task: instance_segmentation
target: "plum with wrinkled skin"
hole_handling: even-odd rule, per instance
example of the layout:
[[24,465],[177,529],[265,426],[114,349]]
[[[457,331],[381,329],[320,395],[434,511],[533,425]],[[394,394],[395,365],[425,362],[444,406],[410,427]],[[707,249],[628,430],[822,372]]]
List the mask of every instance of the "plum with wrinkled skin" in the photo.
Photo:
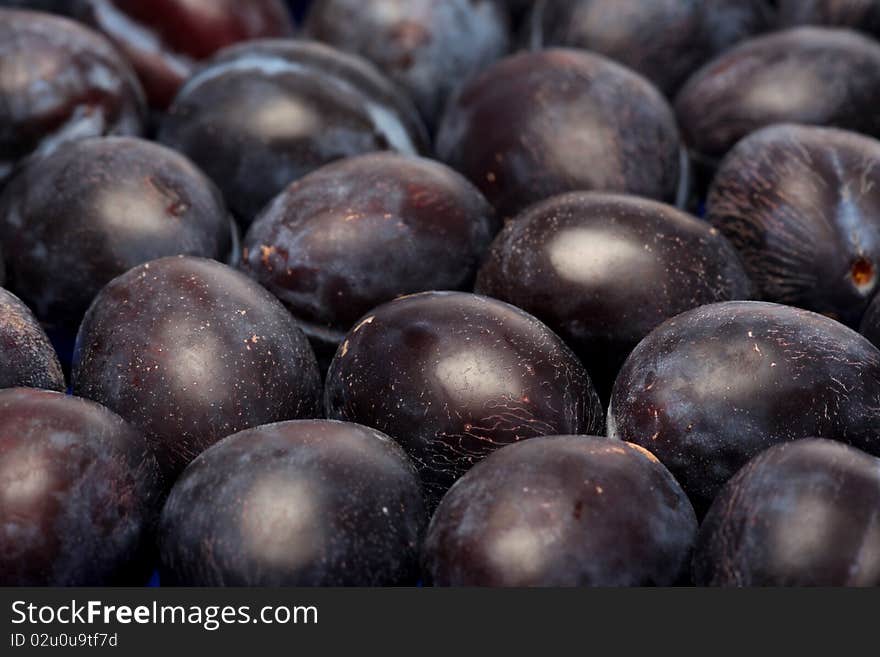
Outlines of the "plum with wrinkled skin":
[[614,385],[608,416],[609,436],[637,443],[652,451],[671,470],[690,497],[698,513],[703,515],[722,486],[751,458],[771,445],[808,437],[835,438],[874,454],[880,454],[880,427],[876,418],[880,403],[880,352],[858,333],[831,319],[808,311],[765,302],[735,301],[703,306],[666,321],[641,342],[626,361]]
[[697,531],[697,520],[691,503],[669,471],[648,451],[635,445],[592,436],[556,436],[536,438],[495,451],[461,478],[446,495],[431,520],[422,556],[428,576],[437,586],[616,586],[669,585],[679,582],[687,573],[692,545]]
[[289,13],[281,0],[118,0],[77,0],[74,13],[77,18],[107,36],[132,64],[145,88],[150,105],[159,109],[166,108],[183,82],[195,72],[199,61],[232,44],[251,39],[289,36],[294,32]]
[[163,583],[192,586],[382,586],[416,583],[421,535],[427,520],[416,471],[402,449],[383,433],[359,425],[323,420],[299,420],[249,429],[221,441],[199,456],[187,469],[172,489],[161,516],[159,536]]
[[778,8],[778,22],[780,26],[811,25],[823,25],[857,29],[876,36],[880,35],[880,5],[874,0],[777,0]]
[[471,80],[448,106],[438,132],[436,147],[439,158],[466,175],[486,196],[505,220],[533,203],[563,192],[596,190],[630,193],[666,201],[675,200],[682,174],[679,134],[671,108],[656,88],[639,75],[602,56],[572,49],[552,49],[543,51],[520,53],[501,60]]
[[421,475],[429,509],[433,509],[450,485],[475,463],[500,446],[537,436],[564,433],[600,433],[604,430],[601,406],[586,370],[560,338],[539,321],[522,310],[493,299],[461,292],[428,292],[400,298],[372,310],[348,334],[330,365],[325,390],[325,407],[328,417],[372,426],[396,439],[413,459]]
[[116,415],[95,403],[49,391],[19,388],[0,391],[0,522],[0,586],[76,586],[141,585],[146,581],[151,565],[154,523],[162,504],[157,462],[145,438]]
[[698,585],[721,586],[880,586],[880,536],[876,521],[880,500],[880,460],[841,443],[829,440],[807,439],[772,447],[751,460],[722,490],[701,526],[694,556],[694,580]]
[[758,131],[739,142],[721,164],[710,189],[707,205],[707,219],[734,244],[763,300],[798,306],[830,316],[856,328],[877,288],[880,259],[880,141],[843,130],[795,125],[777,125]]
[[601,193],[572,192],[538,203],[514,218],[495,241],[478,275],[476,292],[504,300],[534,315],[559,334],[588,367],[592,380],[606,401],[620,366],[638,342],[663,321],[692,308],[713,302],[751,298],[752,287],[735,251],[719,233],[704,222],[670,206],[645,199]]
[[270,422],[316,416],[320,406],[320,379],[314,354],[306,338],[284,307],[267,291],[237,270],[208,259],[179,256],[147,262],[114,279],[102,290],[86,314],[78,334],[73,361],[72,383],[74,394],[100,402],[145,432],[148,438],[155,442],[164,478],[169,485],[183,468],[207,447],[231,433]]
[[0,186],[24,158],[49,154],[62,143],[89,136],[112,135],[139,135],[142,131],[146,113],[142,90],[134,73],[109,42],[100,35],[72,20],[39,12],[0,9]]
[[327,353],[329,360],[355,321],[372,308],[404,294],[439,289],[470,289],[480,260],[498,229],[491,206],[465,178],[438,162],[391,153],[375,153],[331,163],[297,181],[280,194],[254,222],[245,237],[242,268],[285,303],[320,353]]
[[796,123],[836,127],[880,137],[880,118],[874,110],[880,100],[880,44],[850,30],[802,27],[750,39],[721,55],[696,72],[677,95],[675,106],[684,139],[694,158],[711,168],[741,139],[752,132],[775,123]]
[[82,139],[65,145],[50,156],[29,163],[8,185],[0,198],[0,243],[5,251],[12,289],[33,308],[40,319],[53,327],[76,327],[96,294],[112,279],[139,264],[165,256],[192,255],[227,261],[232,255],[236,229],[219,192],[210,180],[182,155],[156,144],[130,137]]
[[700,0],[685,2],[678,0],[545,0],[536,3],[528,24],[530,47],[566,46],[594,51],[621,62],[653,81],[665,94],[673,94],[693,72],[713,57],[739,42],[771,27],[773,17],[767,0]]
[[287,40],[258,40],[222,50],[184,84],[161,123],[158,140],[187,155],[215,181],[238,219],[247,226],[264,206],[293,181],[333,160],[374,151],[393,150],[413,155],[426,148],[425,130],[415,109],[381,73],[365,60],[314,42]]
[[0,287],[0,388],[28,387],[61,391],[65,391],[65,381],[59,359],[45,332],[27,306],[13,294]]
[[863,335],[876,346],[880,349],[880,295],[875,295],[873,300],[869,305],[864,315],[860,328],[860,333]]
[[432,0],[316,0],[311,6],[305,26],[305,35],[366,57],[410,94],[429,127],[435,125],[449,96],[465,80],[484,68],[507,52],[509,26],[506,14],[496,0],[447,0],[443,3]]

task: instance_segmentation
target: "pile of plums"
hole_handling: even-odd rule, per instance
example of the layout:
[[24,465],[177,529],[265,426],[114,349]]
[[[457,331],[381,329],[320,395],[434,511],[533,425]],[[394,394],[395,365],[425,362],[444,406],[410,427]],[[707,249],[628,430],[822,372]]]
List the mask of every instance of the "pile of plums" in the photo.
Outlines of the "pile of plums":
[[215,586],[865,586],[880,585],[880,44],[878,3],[780,0],[242,0],[0,0],[0,585],[146,585]]

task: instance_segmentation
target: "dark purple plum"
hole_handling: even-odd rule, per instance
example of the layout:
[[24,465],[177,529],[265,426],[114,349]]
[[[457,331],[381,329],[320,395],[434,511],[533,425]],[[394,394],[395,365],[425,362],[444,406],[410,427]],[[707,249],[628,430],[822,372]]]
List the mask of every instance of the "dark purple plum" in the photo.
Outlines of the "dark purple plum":
[[[333,76],[381,107],[371,109],[371,113],[381,125],[382,131],[397,132],[396,122],[402,123],[408,140],[412,141],[413,148],[420,151],[428,151],[430,146],[430,137],[416,107],[408,97],[374,65],[364,58],[315,41],[282,39],[266,39],[253,41],[224,49],[211,60],[217,63],[235,60],[252,55],[285,58],[320,76]],[[382,116],[387,113],[393,116]]]
[[754,133],[738,143],[723,161],[712,184],[707,205],[707,219],[734,243],[763,300],[798,306],[830,316],[848,325],[857,327],[869,302],[877,291],[880,274],[880,141],[837,129],[777,124]]
[[857,29],[880,37],[880,4],[874,0],[776,0],[778,5],[778,21],[781,26],[808,25],[823,25]]
[[106,283],[136,265],[165,256],[184,254],[227,260],[232,254],[236,229],[220,194],[211,181],[186,158],[167,148],[133,137],[82,139],[60,147],[53,155],[31,162],[9,183],[0,199],[0,240],[7,259],[12,289],[35,310],[38,317],[49,325],[63,328],[76,327],[95,296]]
[[0,287],[0,388],[29,387],[61,391],[65,391],[65,381],[59,359],[45,332],[27,306],[11,293]]
[[666,321],[641,342],[626,361],[614,385],[608,416],[608,435],[639,444],[653,452],[677,478],[702,516],[725,482],[751,458],[772,445],[807,437],[828,437],[844,441],[866,451],[880,454],[880,426],[877,413],[880,406],[880,352],[860,335],[830,318],[800,309],[756,301],[734,301],[703,306]]
[[865,313],[861,324],[860,331],[864,336],[876,346],[880,349],[880,295],[876,295],[868,307]]
[[43,13],[0,8],[0,186],[21,160],[29,156],[49,154],[62,143],[87,136],[112,135],[136,135],[141,133],[145,116],[143,92],[133,71],[105,38],[72,20]]
[[222,50],[183,86],[161,124],[159,140],[189,156],[216,182],[241,222],[247,226],[265,205],[293,181],[333,160],[379,150],[395,150],[412,155],[426,148],[425,130],[415,109],[387,79],[365,60],[314,42],[287,40],[259,40]]
[[79,328],[73,360],[72,382],[74,394],[100,402],[139,428],[156,444],[163,475],[169,485],[190,461],[210,445],[235,432],[270,422],[316,416],[319,409],[321,384],[314,353],[290,314],[270,293],[236,270],[211,260],[180,256],[165,258],[140,265],[112,281],[98,295]]
[[601,406],[587,372],[567,346],[549,328],[520,309],[486,297],[456,292],[430,292],[404,297],[374,309],[351,330],[331,363],[325,390],[325,407],[328,417],[355,422],[377,428],[397,440],[415,462],[422,478],[429,509],[433,509],[453,482],[478,461],[500,446],[537,436],[565,433],[600,433],[604,430]]
[[315,0],[311,6],[305,26],[307,36],[360,55],[372,61],[412,97],[429,126],[435,125],[449,96],[464,81],[506,53],[510,28],[507,14],[496,0],[447,0],[441,3],[434,0]]
[[144,436],[111,412],[97,404],[51,391],[18,388],[0,391],[0,519],[0,586],[72,586],[143,585],[150,573],[154,524],[162,504],[157,462]]
[[417,581],[419,545],[427,518],[415,469],[400,447],[382,433],[359,425],[323,420],[301,420],[258,427],[230,436],[201,454],[187,469],[171,491],[160,520],[160,548],[163,584],[194,586],[368,586],[411,585]]
[[734,249],[719,233],[704,222],[670,206],[640,198],[597,193],[574,192],[552,198],[532,206],[508,224],[495,242],[478,275],[477,292],[506,301],[531,313],[559,334],[587,365],[594,382],[606,401],[618,371],[637,343],[663,321],[692,308],[713,302],[750,298],[752,288]]
[[131,62],[145,88],[151,106],[160,109],[166,108],[182,84],[196,69],[199,61],[232,44],[250,39],[287,36],[294,30],[283,0],[130,0],[76,0],[76,17],[105,34]]
[[682,172],[679,136],[672,110],[659,92],[642,77],[603,57],[575,49],[553,49],[545,51],[515,54],[500,61],[472,79],[448,106],[438,132],[436,148],[440,158],[467,176],[484,193],[503,218],[509,218],[531,204],[562,192],[594,190],[623,192],[669,201],[675,199]]
[[547,0],[535,3],[528,25],[530,47],[566,46],[594,51],[623,63],[652,81],[666,94],[673,94],[693,72],[713,57],[739,42],[771,27],[773,21],[768,0],[592,0]]
[[751,587],[762,586],[880,586],[880,533],[876,522],[880,503],[880,460],[841,443],[829,440],[807,439],[772,447],[754,458],[723,488],[701,526],[693,563],[694,578],[697,585]]
[[501,587],[619,586],[672,585],[686,576],[698,522],[688,498],[668,470],[647,449],[628,443],[590,436],[553,436],[537,438],[499,449],[463,476],[450,490],[431,519],[422,556],[428,576],[436,586],[488,586]]
[[684,139],[694,158],[708,167],[714,166],[739,140],[754,131],[772,124],[786,122],[837,127],[880,137],[880,115],[873,110],[880,101],[880,44],[855,32],[840,29],[801,27],[750,39],[721,55],[696,72],[678,94],[675,106]]
[[370,309],[403,294],[439,289],[447,290],[470,288],[480,261],[498,228],[490,205],[466,179],[438,162],[391,153],[375,153],[333,162],[293,183],[268,206],[251,227],[245,239],[242,268],[272,292],[290,309],[319,352],[331,357],[351,326]]

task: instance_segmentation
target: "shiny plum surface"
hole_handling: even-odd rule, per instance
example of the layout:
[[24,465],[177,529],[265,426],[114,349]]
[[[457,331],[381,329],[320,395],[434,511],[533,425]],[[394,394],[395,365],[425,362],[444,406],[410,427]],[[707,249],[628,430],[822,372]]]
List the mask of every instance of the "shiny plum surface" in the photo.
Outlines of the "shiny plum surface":
[[162,472],[169,486],[184,467],[208,446],[236,431],[270,422],[315,416],[319,410],[320,382],[315,356],[305,337],[284,307],[265,290],[238,271],[211,260],[183,256],[160,259],[139,266],[115,279],[99,294],[80,327],[74,355],[72,381],[74,394],[100,402],[142,430],[156,443]]
[[238,433],[211,447],[190,465],[172,489],[161,516],[160,543],[163,583],[192,586],[369,586],[414,584],[418,574],[418,551],[426,519],[417,472],[400,447],[382,433],[362,426],[324,420],[302,420],[262,426]]
[[542,435],[565,433],[602,433],[603,421],[600,403],[586,370],[567,346],[549,328],[520,309],[486,297],[456,292],[431,292],[404,297],[374,309],[351,329],[331,364],[325,388],[325,407],[328,417],[355,422],[380,429],[399,442],[415,462],[424,483],[429,508],[433,508],[452,483],[479,460],[501,446]]

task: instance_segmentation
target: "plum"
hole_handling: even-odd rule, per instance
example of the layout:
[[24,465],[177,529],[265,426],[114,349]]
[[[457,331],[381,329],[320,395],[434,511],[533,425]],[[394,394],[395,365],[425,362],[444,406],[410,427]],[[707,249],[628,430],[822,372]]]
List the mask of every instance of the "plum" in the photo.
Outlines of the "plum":
[[417,576],[419,543],[427,520],[416,471],[400,447],[382,433],[362,426],[325,420],[300,420],[253,428],[228,437],[207,450],[190,465],[172,489],[161,516],[159,535],[162,583],[192,586],[369,586],[414,584]]
[[429,292],[400,298],[376,308],[358,322],[340,346],[328,372],[325,393],[325,409],[329,417],[374,427],[396,439],[413,459],[421,475],[429,509],[433,509],[450,485],[476,462],[502,445],[538,436],[561,433],[599,433],[604,430],[601,406],[586,370],[567,346],[546,326],[522,310],[496,300],[459,292]]
[[498,228],[490,205],[466,179],[438,162],[386,152],[359,156],[332,163],[293,183],[268,206],[246,233],[242,268],[283,301],[321,354],[327,354],[329,360],[354,322],[370,309],[403,294],[438,289],[463,289],[472,286],[477,266]]
[[499,449],[464,475],[445,496],[429,526],[423,553],[426,572],[436,586],[614,586],[669,585],[678,582],[686,575],[698,520],[688,499],[669,471],[648,451],[636,445],[592,436],[552,436],[537,438]]
[[414,155],[426,148],[425,130],[415,109],[381,73],[365,60],[317,43],[288,40],[258,40],[222,50],[183,86],[160,125],[159,140],[191,157],[217,184],[240,221],[247,226],[264,206],[293,181],[325,164],[344,157],[380,150],[394,150]]
[[128,137],[82,139],[62,146],[55,153],[30,163],[9,184],[0,197],[0,243],[7,257],[12,289],[31,306],[42,321],[59,328],[76,327],[95,296],[107,282],[138,264],[165,256],[185,254],[224,260],[232,256],[236,228],[218,190],[190,161],[170,149],[139,139]]
[[750,39],[721,55],[696,72],[682,88],[674,104],[684,139],[694,158],[709,168],[713,168],[734,144],[750,133],[775,123],[787,122],[837,127],[880,137],[880,116],[873,109],[880,101],[880,44],[864,36],[848,30],[826,28],[800,27]]
[[148,577],[151,565],[153,531],[161,503],[157,461],[146,438],[123,420],[98,404],[50,391],[20,388],[0,390],[0,519],[0,586],[75,586],[142,585]]
[[755,132],[738,143],[721,164],[710,189],[707,205],[707,219],[734,243],[763,300],[798,306],[830,316],[856,328],[877,288],[880,263],[880,140],[836,129],[793,125],[776,125]]
[[545,0],[536,3],[529,21],[529,44],[534,48],[557,46],[582,48],[603,54],[632,68],[656,84],[665,94],[673,94],[693,72],[710,59],[743,39],[753,36],[771,27],[773,17],[768,0],[693,0],[685,3],[680,0]]
[[562,192],[592,190],[626,192],[666,201],[675,200],[682,174],[679,134],[671,108],[656,88],[640,76],[604,57],[572,49],[552,49],[507,56],[471,80],[448,106],[438,132],[436,147],[439,158],[466,175],[486,196],[505,220],[531,204]]
[[877,514],[880,507],[880,460],[856,449],[832,440],[806,439],[772,447],[752,459],[722,489],[702,524],[694,556],[694,579],[697,584],[721,586],[880,586],[880,534],[877,523]]
[[0,388],[30,387],[59,391],[65,391],[65,381],[59,359],[45,332],[27,306],[13,294],[0,287]]
[[22,160],[29,156],[40,156],[50,153],[62,143],[87,136],[112,135],[138,135],[142,131],[146,113],[143,92],[133,71],[104,37],[69,19],[44,13],[0,8],[0,186]]
[[287,311],[269,292],[233,268],[207,259],[179,256],[147,262],[116,278],[103,289],[86,314],[77,337],[73,361],[72,383],[74,394],[100,402],[145,432],[156,445],[163,476],[168,485],[199,452],[231,433],[270,422],[315,416],[319,409],[320,380],[315,357],[306,338]]
[[591,192],[573,192],[538,203],[517,216],[496,240],[478,275],[476,291],[516,305],[540,319],[561,336],[588,367],[592,379],[606,401],[617,373],[629,353],[648,333],[665,320],[694,307],[714,302],[750,298],[752,287],[732,246],[715,230],[702,221],[662,203],[639,198]]
[[205,59],[224,47],[250,39],[289,36],[294,29],[283,0],[130,0],[78,0],[74,12],[77,18],[105,34],[131,62],[145,89],[150,105],[158,109],[166,108],[183,82],[195,72],[199,60]]
[[443,3],[432,0],[315,0],[311,6],[305,26],[305,35],[366,57],[410,94],[429,127],[435,125],[449,96],[465,80],[505,54],[508,48],[509,23],[507,14],[496,0],[447,0]]
[[781,26],[808,25],[819,25],[834,26],[857,29],[880,37],[880,4],[873,0],[777,0],[778,8],[778,21]]
[[834,438],[880,455],[880,425],[876,419],[880,403],[880,352],[859,334],[830,318],[800,309],[758,301],[733,301],[703,306],[668,320],[645,338],[630,355],[615,382],[608,414],[608,435],[639,444],[653,452],[674,474],[693,502],[698,513],[703,515],[724,483],[751,458],[774,444],[809,437]]

